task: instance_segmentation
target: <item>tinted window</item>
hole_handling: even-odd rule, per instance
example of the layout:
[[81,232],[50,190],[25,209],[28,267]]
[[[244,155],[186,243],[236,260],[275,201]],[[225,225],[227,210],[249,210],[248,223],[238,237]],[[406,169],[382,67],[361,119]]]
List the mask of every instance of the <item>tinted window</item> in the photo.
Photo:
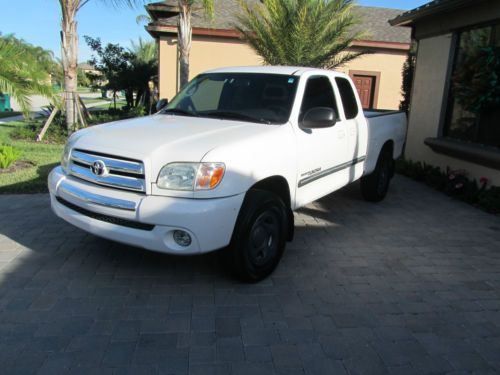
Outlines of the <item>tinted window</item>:
[[352,86],[348,80],[343,78],[336,78],[336,82],[338,87],[345,113],[346,119],[351,119],[355,118],[358,114],[358,107],[355,95]]
[[176,96],[163,112],[201,117],[220,118],[265,123],[284,123],[288,121],[294,101],[298,78],[293,76],[273,74],[245,73],[209,73],[197,76]]
[[338,116],[338,113],[335,100],[333,89],[329,78],[322,76],[312,77],[308,79],[305,90],[301,108],[301,116],[303,116],[306,112],[312,108],[317,107],[325,107],[332,108]]
[[459,33],[456,48],[456,55],[453,69],[450,79],[450,86],[446,120],[444,125],[443,134],[446,137],[500,148],[500,85],[498,80],[500,76],[500,23],[493,25],[476,28]]
[[206,80],[201,84],[199,86],[196,95],[192,95],[192,99],[193,105],[197,111],[205,111],[214,110],[218,109],[221,95],[223,89],[224,81]]

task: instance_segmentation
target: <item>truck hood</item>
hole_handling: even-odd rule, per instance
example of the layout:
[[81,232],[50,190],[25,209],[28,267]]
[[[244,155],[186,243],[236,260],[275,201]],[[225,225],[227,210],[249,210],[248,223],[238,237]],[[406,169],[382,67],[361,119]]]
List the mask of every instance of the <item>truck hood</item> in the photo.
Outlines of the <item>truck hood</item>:
[[205,118],[157,114],[157,115],[115,122],[91,127],[77,133],[71,147],[80,149],[140,160],[151,164],[153,173],[157,173],[162,166],[169,162],[182,161],[198,162],[202,160],[204,155],[216,147],[240,140],[259,135],[264,132],[272,131],[276,126],[246,122]]

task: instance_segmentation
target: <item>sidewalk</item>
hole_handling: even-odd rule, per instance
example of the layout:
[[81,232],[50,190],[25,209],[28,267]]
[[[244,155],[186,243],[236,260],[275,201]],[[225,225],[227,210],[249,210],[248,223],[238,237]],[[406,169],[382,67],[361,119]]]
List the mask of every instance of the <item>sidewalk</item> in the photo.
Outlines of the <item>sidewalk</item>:
[[[25,118],[24,117],[23,115],[15,115],[17,116],[8,117],[0,119],[0,124],[3,124],[14,121],[21,121]],[[107,101],[101,101],[103,102],[99,102],[88,104],[89,105],[86,104],[87,109],[91,110],[95,107],[109,103],[111,103]],[[35,112],[31,112],[31,116],[34,118],[39,117],[44,115],[44,111],[33,111]]]

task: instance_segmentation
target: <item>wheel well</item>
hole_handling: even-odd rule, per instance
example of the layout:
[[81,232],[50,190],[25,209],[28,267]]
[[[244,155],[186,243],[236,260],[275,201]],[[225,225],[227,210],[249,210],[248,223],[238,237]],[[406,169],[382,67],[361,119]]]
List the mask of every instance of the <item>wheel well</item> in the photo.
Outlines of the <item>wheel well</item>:
[[383,146],[380,153],[382,156],[382,153],[386,152],[390,154],[392,162],[391,165],[391,177],[393,177],[395,173],[394,154],[394,141],[390,140],[388,140]]
[[386,141],[382,148],[380,153],[386,152],[390,152],[392,158],[394,154],[394,142],[393,140],[389,140],[387,141]]
[[289,186],[287,181],[284,177],[280,176],[273,176],[262,180],[253,185],[249,190],[254,189],[269,191],[279,196],[287,208],[288,214],[288,222],[289,224],[287,240],[290,241],[293,239],[294,229],[294,217],[293,212],[291,208],[291,198]]

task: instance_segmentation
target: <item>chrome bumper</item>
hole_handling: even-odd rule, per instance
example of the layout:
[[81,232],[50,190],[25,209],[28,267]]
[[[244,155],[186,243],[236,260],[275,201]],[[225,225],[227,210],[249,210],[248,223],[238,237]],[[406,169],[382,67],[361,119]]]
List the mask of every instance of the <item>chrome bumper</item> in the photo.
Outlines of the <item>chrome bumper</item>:
[[136,211],[137,205],[135,202],[103,196],[91,193],[78,188],[70,184],[63,180],[60,184],[58,188],[60,192],[65,193],[79,200],[84,202],[101,206],[111,208],[129,211]]

